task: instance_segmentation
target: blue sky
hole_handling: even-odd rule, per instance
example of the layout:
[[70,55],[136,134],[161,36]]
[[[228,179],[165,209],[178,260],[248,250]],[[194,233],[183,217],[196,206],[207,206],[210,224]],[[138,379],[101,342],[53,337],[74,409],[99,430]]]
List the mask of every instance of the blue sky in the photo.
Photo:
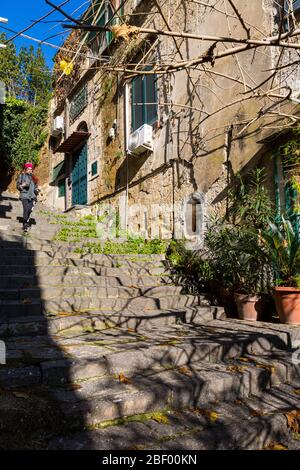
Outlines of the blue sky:
[[[7,25],[0,23],[0,31],[5,31],[10,38],[14,34],[4,30],[4,26],[13,29],[11,30],[19,31],[28,26],[52,9],[44,0],[0,0],[0,17],[8,18],[9,22]],[[64,18],[60,13],[56,12],[45,19],[45,23],[40,23],[31,28],[28,32],[24,33],[39,39],[44,40],[58,33],[65,32],[60,23]],[[67,4],[62,8],[71,15],[77,8],[78,10],[74,15],[78,19],[88,6],[90,2],[89,0],[69,0]],[[43,45],[42,47],[43,51],[46,56],[48,65],[52,67],[53,63],[52,58],[57,51],[53,48]],[[14,40],[16,47],[33,45],[37,47],[37,43],[27,39],[20,37]],[[63,39],[67,34],[50,38],[47,41],[56,45],[61,45]],[[51,0],[51,2],[57,5],[61,4],[63,0]]]

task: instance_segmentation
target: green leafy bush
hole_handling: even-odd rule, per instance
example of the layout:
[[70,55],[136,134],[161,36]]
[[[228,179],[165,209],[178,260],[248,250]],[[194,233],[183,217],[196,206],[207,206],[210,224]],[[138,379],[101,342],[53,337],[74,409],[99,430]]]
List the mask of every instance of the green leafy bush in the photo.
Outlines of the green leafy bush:
[[46,129],[47,111],[47,107],[37,106],[33,106],[25,101],[14,98],[8,98],[5,105],[1,107],[0,116],[0,151],[6,166],[12,170],[17,170],[21,169],[24,163],[29,160],[38,165],[40,151],[46,140],[48,133]]
[[258,245],[259,255],[261,258],[265,257],[266,261],[273,267],[274,273],[274,284],[300,288],[300,238],[299,234],[290,221],[282,217],[279,224],[270,223],[269,228],[261,233],[259,247]]
[[236,291],[241,293],[252,294],[256,294],[267,293],[271,288],[270,270],[266,258],[259,255],[257,247],[259,239],[258,232],[242,225],[234,225],[221,220],[211,224],[206,233],[205,239],[206,255],[210,261],[214,281],[227,290],[232,292]]
[[211,264],[209,259],[202,258],[200,254],[185,247],[185,242],[181,240],[172,240],[169,244],[166,252],[166,256],[171,272],[171,276],[174,282],[183,286],[185,292],[190,293],[202,293],[210,290],[210,282],[213,278],[213,273]]
[[272,202],[268,191],[265,186],[266,172],[264,168],[255,168],[245,177],[243,177],[239,174],[236,175],[236,181],[233,187],[228,191],[228,203],[229,207],[226,219],[229,222],[246,227],[259,229],[267,226],[269,220],[273,220],[275,216],[274,204]]

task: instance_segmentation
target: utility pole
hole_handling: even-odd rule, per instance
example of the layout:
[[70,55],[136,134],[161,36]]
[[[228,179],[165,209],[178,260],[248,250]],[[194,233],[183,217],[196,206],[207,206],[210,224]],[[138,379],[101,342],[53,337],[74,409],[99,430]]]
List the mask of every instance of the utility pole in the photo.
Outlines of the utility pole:
[[[4,82],[0,81],[0,105],[5,104],[6,100],[6,86]],[[8,23],[8,19],[0,17],[0,23]],[[0,43],[0,49],[2,48],[6,48],[6,45]]]
[[[0,23],[8,23],[8,19],[0,17]],[[5,45],[0,43],[0,48],[4,48],[7,46]]]

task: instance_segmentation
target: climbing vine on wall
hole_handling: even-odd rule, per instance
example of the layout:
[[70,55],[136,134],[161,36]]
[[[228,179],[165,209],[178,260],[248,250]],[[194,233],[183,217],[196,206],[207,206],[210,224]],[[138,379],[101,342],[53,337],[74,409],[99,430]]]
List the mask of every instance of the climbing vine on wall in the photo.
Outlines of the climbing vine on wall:
[[[55,90],[55,94],[57,101],[57,107],[64,102],[65,99],[79,79],[80,75],[80,67],[84,62],[84,57],[88,52],[88,47],[84,44],[80,46],[80,42],[82,38],[80,31],[73,31],[68,37],[64,43],[64,49],[59,51],[56,55],[54,60],[53,81],[53,87]],[[73,69],[71,74],[67,75],[63,73],[60,67],[60,62],[63,60],[73,64]],[[76,56],[75,54],[80,49],[80,53]]]

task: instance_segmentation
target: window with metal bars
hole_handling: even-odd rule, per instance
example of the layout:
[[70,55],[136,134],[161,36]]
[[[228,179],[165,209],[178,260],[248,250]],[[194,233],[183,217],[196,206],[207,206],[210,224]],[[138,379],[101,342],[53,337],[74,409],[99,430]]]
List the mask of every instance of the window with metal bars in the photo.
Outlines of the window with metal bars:
[[83,111],[87,105],[88,104],[88,100],[87,85],[85,85],[74,97],[71,102],[70,109],[70,123],[72,124],[75,120]]

